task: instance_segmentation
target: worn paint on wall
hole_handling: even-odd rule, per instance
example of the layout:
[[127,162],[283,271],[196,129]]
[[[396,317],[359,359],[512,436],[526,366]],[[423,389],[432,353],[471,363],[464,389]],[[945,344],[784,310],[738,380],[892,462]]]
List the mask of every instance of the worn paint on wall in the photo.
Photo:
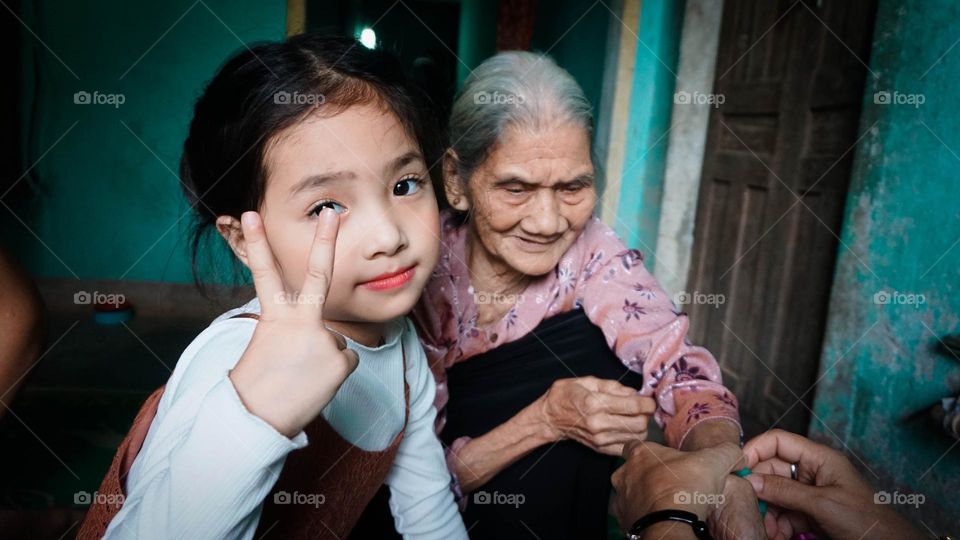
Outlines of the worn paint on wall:
[[[627,245],[637,247],[651,255],[655,251],[659,225],[663,183],[677,62],[683,15],[683,2],[667,2],[643,1],[641,5],[637,55],[632,83],[629,123],[627,128],[621,185],[614,228]],[[652,271],[652,257],[647,257],[647,264]]]
[[960,390],[960,364],[938,351],[940,335],[960,332],[960,146],[960,91],[956,85],[960,72],[960,48],[955,47],[960,16],[960,6],[949,0],[900,2],[880,1],[860,128],[868,132],[859,143],[851,181],[832,296],[810,434],[845,451],[879,491],[923,494],[925,502],[919,506],[899,505],[898,510],[922,522],[937,533],[956,532],[960,508],[960,444],[946,437],[925,415],[906,423],[900,419]]
[[[711,108],[709,103],[692,103],[682,100],[674,100],[663,184],[663,196],[654,269],[654,275],[665,290],[671,294],[685,291],[692,258],[696,214]],[[677,70],[676,95],[700,93],[706,95],[713,92],[723,6],[722,0],[688,0],[686,4]]]

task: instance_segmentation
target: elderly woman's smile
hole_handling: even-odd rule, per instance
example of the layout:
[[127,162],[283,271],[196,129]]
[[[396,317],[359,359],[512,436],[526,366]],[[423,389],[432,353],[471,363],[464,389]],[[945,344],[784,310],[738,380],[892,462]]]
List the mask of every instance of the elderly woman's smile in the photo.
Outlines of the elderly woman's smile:
[[470,238],[471,258],[478,256],[490,258],[514,273],[530,276],[544,275],[554,269],[562,256],[574,242],[592,215],[596,199],[594,172],[591,160],[589,134],[582,126],[568,121],[561,121],[539,126],[536,131],[511,127],[505,130],[500,143],[496,145],[482,165],[474,172],[467,186],[472,221]]

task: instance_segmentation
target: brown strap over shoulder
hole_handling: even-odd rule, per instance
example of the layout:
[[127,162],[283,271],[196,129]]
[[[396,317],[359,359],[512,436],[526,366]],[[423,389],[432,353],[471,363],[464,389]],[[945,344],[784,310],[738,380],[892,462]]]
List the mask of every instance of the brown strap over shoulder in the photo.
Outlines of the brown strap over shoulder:
[[122,441],[106,474],[99,488],[99,496],[95,498],[86,515],[77,537],[81,540],[101,539],[113,517],[120,511],[125,495],[125,481],[130,469],[144,442],[153,419],[156,415],[158,405],[164,391],[165,385],[153,392],[144,403],[136,416],[128,433]]

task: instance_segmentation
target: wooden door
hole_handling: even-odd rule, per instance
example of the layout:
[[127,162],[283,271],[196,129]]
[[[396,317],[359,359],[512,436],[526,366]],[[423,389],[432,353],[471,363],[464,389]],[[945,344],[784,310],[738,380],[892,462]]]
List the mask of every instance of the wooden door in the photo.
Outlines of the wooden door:
[[[767,1],[725,0],[714,89],[724,103],[712,110],[696,218],[694,248],[688,290],[694,302],[684,307],[691,315],[691,339],[710,348],[722,365],[725,381],[740,399],[745,431],[750,435],[778,426],[801,434],[807,431],[834,267],[840,230],[852,160],[860,136],[858,123],[876,5],[875,0]],[[722,304],[696,303],[697,295],[724,295]]]

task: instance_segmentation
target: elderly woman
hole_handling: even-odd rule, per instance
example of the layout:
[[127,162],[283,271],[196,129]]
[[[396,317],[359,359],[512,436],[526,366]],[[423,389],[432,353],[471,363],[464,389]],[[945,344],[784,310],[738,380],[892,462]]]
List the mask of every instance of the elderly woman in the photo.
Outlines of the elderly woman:
[[441,259],[413,315],[437,382],[438,432],[446,444],[455,490],[474,495],[463,498],[465,522],[472,538],[535,536],[541,538],[602,538],[606,532],[611,473],[625,443],[646,438],[648,416],[653,415],[671,447],[692,450],[742,439],[736,399],[721,383],[720,367],[708,351],[686,340],[688,321],[643,266],[643,254],[627,247],[594,214],[598,196],[596,174],[592,159],[592,118],[589,103],[573,78],[546,56],[523,52],[505,52],[488,59],[473,72],[453,104],[449,128],[450,145],[443,162],[444,189],[451,208],[442,213]]

